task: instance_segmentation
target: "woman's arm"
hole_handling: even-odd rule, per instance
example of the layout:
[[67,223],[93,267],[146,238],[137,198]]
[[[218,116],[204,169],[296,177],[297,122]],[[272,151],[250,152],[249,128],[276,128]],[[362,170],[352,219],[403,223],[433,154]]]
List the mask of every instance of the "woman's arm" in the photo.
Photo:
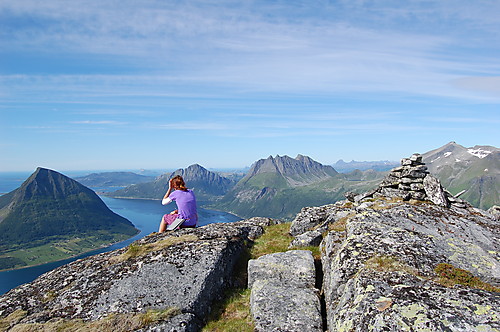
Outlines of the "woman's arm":
[[170,203],[172,201],[169,197],[172,191],[172,178],[169,182],[169,187],[162,201],[162,205],[166,205]]

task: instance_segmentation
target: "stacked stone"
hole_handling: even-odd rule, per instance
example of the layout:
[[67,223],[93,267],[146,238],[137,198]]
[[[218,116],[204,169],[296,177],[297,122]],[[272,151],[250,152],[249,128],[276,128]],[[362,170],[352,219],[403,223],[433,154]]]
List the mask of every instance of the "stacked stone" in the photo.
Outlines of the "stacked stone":
[[380,193],[385,196],[392,197],[399,197],[405,200],[413,199],[420,200],[425,200],[427,196],[424,186],[424,178],[430,173],[427,171],[427,167],[422,161],[422,156],[419,154],[414,154],[409,158],[403,158],[401,161],[401,166],[393,169],[391,171],[382,182],[380,185]]

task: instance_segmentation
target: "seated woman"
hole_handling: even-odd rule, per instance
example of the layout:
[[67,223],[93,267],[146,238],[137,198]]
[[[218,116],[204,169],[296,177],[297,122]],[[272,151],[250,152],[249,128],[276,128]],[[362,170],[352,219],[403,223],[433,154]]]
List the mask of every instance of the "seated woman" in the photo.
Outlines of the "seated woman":
[[166,205],[173,201],[176,202],[178,209],[169,214],[164,215],[160,224],[159,233],[161,233],[167,230],[173,230],[180,226],[182,228],[196,227],[198,219],[196,199],[193,191],[187,188],[183,179],[179,174],[169,181],[169,187],[162,201],[162,205]]

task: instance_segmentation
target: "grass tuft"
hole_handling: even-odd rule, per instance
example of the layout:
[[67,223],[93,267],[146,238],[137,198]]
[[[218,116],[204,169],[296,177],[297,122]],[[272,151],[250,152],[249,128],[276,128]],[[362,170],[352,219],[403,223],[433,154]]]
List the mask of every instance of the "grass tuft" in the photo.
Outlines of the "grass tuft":
[[403,272],[419,277],[419,274],[417,270],[401,262],[393,257],[383,255],[378,257],[378,255],[372,257],[365,262],[365,267],[373,270],[381,272],[392,271],[398,271]]
[[231,292],[232,294],[222,303],[214,309],[213,317],[203,329],[204,332],[220,332],[229,331],[250,332],[254,331],[254,325],[250,311],[250,297],[251,289],[236,289]]
[[126,252],[120,255],[111,258],[110,260],[111,264],[114,264],[125,261],[132,258],[144,256],[151,252],[158,251],[173,245],[186,242],[193,242],[198,240],[197,236],[190,234],[186,234],[178,237],[170,237],[163,240],[157,241],[153,243],[144,244],[140,244],[134,243],[130,244]]
[[20,321],[26,316],[27,312],[20,309],[18,309],[13,312],[7,316],[3,318],[0,318],[0,331],[5,331],[9,330],[10,327],[16,324]]
[[435,271],[438,276],[437,282],[447,287],[452,287],[457,284],[472,288],[495,292],[500,292],[500,287],[496,287],[492,285],[482,281],[477,277],[470,272],[466,270],[454,267],[452,264],[441,263],[436,266]]
[[[125,332],[144,328],[150,325],[173,317],[181,313],[179,309],[171,307],[164,310],[150,310],[144,313],[112,314],[104,318],[94,321],[84,321],[81,319],[73,319],[69,320],[63,319],[55,320],[51,320],[46,323],[41,323],[19,324],[15,326],[9,331],[16,332],[41,331],[60,331],[83,332],[99,331],[100,332]],[[2,331],[8,330],[8,326],[7,329],[2,329]]]
[[290,229],[291,223],[283,223],[266,227],[264,234],[255,241],[254,245],[251,250],[251,258],[255,259],[264,255],[272,253],[281,252],[286,252],[293,238],[289,233]]
[[328,225],[328,230],[331,231],[338,232],[342,232],[346,231],[346,229],[347,221],[352,217],[356,215],[356,213],[352,213],[348,215],[339,219],[332,223]]

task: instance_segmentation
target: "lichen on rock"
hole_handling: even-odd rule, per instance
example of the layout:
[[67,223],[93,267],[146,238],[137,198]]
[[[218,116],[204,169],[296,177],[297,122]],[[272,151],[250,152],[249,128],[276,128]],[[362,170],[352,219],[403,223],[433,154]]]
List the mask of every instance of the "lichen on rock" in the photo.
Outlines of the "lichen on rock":
[[159,330],[196,331],[202,327],[213,302],[221,297],[224,289],[232,284],[233,268],[245,248],[249,235],[261,234],[263,219],[256,223],[247,221],[228,224],[213,224],[193,229],[183,229],[173,232],[159,234],[154,233],[136,242],[130,247],[85,258],[63,266],[44,274],[34,281],[12,290],[0,297],[0,316],[3,325],[15,326],[25,324],[35,324],[40,328],[57,320],[68,322],[80,321],[93,324],[112,315],[133,315],[171,308],[179,308],[170,315],[145,325],[144,330],[155,328]]

